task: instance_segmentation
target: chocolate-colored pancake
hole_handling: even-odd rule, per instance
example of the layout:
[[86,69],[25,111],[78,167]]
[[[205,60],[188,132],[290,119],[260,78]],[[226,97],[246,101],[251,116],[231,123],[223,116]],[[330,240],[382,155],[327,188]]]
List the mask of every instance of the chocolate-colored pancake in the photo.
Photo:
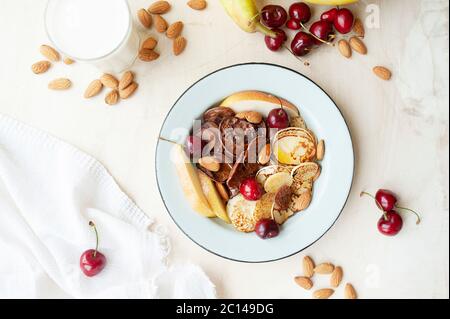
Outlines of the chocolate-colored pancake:
[[205,112],[203,116],[203,120],[206,122],[214,122],[218,127],[222,121],[227,118],[231,118],[235,116],[235,112],[231,109],[227,107],[214,107]]

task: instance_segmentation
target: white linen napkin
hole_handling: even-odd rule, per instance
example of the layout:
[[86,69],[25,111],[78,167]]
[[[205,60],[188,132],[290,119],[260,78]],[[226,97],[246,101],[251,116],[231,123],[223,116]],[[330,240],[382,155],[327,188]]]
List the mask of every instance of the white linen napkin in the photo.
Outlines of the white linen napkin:
[[[73,147],[43,132],[25,125],[0,114],[0,298],[215,298],[215,287],[199,267],[190,264],[168,267],[165,260],[169,250],[169,242],[165,234],[154,225],[152,218],[144,214],[122,191],[104,167],[95,159]],[[83,251],[94,247],[95,235],[88,225],[89,219],[96,222],[100,235],[100,251],[107,256],[107,267],[94,278],[86,278],[79,268],[79,258]]]

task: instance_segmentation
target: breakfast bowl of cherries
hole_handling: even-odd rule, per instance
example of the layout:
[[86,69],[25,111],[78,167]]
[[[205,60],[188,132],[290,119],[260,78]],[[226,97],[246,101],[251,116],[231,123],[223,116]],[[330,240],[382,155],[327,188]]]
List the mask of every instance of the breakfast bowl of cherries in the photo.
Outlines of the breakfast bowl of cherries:
[[336,105],[323,90],[301,74],[277,65],[252,63],[232,66],[215,72],[201,79],[187,90],[174,105],[165,120],[160,134],[156,152],[156,176],[162,199],[170,215],[179,228],[193,241],[210,252],[229,259],[247,262],[264,262],[281,259],[296,253],[316,242],[337,220],[346,202],[353,181],[354,159],[351,137],[345,121]]

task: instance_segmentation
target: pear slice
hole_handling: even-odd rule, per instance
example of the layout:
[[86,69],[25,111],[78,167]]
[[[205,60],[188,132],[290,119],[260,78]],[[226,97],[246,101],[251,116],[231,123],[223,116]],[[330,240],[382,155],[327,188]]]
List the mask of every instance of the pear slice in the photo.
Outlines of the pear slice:
[[199,171],[198,174],[201,186],[204,194],[211,208],[215,215],[230,225],[231,222],[229,218],[223,201],[216,188],[213,181],[203,172]]
[[198,171],[189,160],[182,145],[175,144],[173,150],[172,155],[172,159],[176,167],[180,184],[186,197],[190,204],[193,210],[206,217],[216,217],[216,214],[212,210],[204,193],[199,178]]

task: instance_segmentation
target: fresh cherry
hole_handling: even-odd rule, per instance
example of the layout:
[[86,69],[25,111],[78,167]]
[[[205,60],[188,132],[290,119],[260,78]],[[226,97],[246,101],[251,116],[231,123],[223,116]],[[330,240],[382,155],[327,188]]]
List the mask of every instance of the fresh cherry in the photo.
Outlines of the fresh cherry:
[[80,258],[80,267],[84,274],[89,277],[92,277],[98,274],[103,270],[106,265],[106,257],[102,253],[98,251],[99,238],[96,226],[93,222],[89,222],[89,225],[94,229],[96,236],[96,248],[88,250],[83,253]]
[[263,191],[261,187],[257,181],[253,178],[247,178],[241,183],[240,188],[240,192],[246,200],[252,201],[256,201],[260,199],[263,195]]
[[329,23],[334,23],[335,20],[337,16],[338,10],[337,8],[333,8],[325,12],[321,15],[321,20],[331,22]]
[[192,135],[188,136],[185,143],[185,147],[187,154],[193,158],[198,158],[202,157],[202,151],[204,146],[204,142],[202,141],[200,137]]
[[290,17],[299,21],[303,23],[307,23],[311,18],[311,10],[309,6],[306,3],[302,2],[298,2],[293,4],[292,4],[289,9],[289,13]]
[[266,5],[261,11],[261,19],[263,24],[270,28],[278,28],[284,25],[286,22],[288,16],[286,11],[282,6],[276,5]]
[[288,20],[286,24],[286,27],[292,30],[300,30],[302,27],[301,23],[297,20],[292,18]]
[[348,9],[346,8],[342,8],[344,9],[339,9],[336,14],[336,16],[333,22],[334,22],[334,26],[337,31],[342,34],[346,34],[350,32],[352,30],[354,22],[354,16],[352,12]]
[[255,230],[256,234],[262,239],[268,239],[273,238],[279,235],[280,231],[279,225],[273,220],[271,219],[262,219],[256,223]]
[[294,54],[298,56],[303,56],[309,53],[312,49],[315,43],[315,41],[314,37],[309,34],[305,32],[301,31],[301,32],[297,33],[293,40],[291,44],[291,49]]
[[333,40],[333,29],[332,24],[326,21],[322,20],[316,22],[311,25],[310,30],[311,33],[318,38],[322,40],[322,41],[315,39],[315,44],[320,45],[324,42],[321,41],[330,42]]
[[278,51],[282,46],[287,39],[287,35],[286,34],[283,30],[279,29],[271,29],[278,35],[274,38],[267,35],[265,37],[265,42],[267,47],[272,51]]
[[383,214],[383,216],[379,219],[378,224],[378,230],[383,234],[387,236],[394,236],[398,234],[401,230],[403,226],[403,222],[402,218],[397,212],[392,210]]
[[392,210],[396,207],[397,199],[394,193],[388,190],[381,189],[376,192],[375,198],[376,204],[381,206],[381,207],[384,211],[388,212]]
[[281,130],[282,129],[288,128],[290,124],[289,117],[286,111],[282,108],[276,108],[278,109],[274,109],[268,114],[266,122],[268,127]]

